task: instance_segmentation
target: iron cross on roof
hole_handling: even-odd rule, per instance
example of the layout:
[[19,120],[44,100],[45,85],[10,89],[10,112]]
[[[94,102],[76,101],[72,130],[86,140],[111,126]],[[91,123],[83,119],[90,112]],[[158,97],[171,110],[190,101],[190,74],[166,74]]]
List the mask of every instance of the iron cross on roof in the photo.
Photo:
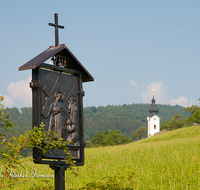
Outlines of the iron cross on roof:
[[55,24],[51,23],[49,23],[49,26],[51,26],[55,27],[55,46],[58,46],[59,42],[58,35],[58,28],[64,29],[64,26],[60,25],[58,25],[58,15],[56,12],[54,15]]

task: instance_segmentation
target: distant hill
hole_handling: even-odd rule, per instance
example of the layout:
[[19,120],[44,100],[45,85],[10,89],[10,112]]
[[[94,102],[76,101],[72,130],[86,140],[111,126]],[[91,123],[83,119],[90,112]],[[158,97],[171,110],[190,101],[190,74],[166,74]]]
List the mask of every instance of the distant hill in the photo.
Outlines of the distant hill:
[[[121,106],[116,106],[110,105],[103,107],[104,106],[94,107],[95,106],[83,108],[84,116],[84,127],[85,141],[89,140],[97,133],[101,131],[104,132],[107,130],[113,131],[114,130],[120,130],[123,135],[127,137],[131,137],[132,131],[137,129],[142,126],[147,126],[147,117],[149,113],[150,104],[135,104],[127,105],[125,104]],[[11,113],[11,121],[15,122],[15,126],[13,129],[16,133],[10,133],[9,137],[13,135],[17,136],[26,132],[24,131],[30,130],[32,126],[32,107],[26,107],[19,109],[15,107],[12,108],[7,108],[7,112]],[[158,114],[161,119],[161,124],[165,120],[171,119],[173,115],[177,114],[181,114],[186,117],[190,115],[186,112],[184,112],[185,108],[181,106],[159,105],[158,103],[157,107],[159,111]]]
[[[121,106],[113,106],[109,105],[105,107],[100,106],[98,107],[90,107],[84,108],[84,123],[85,139],[88,140],[100,131],[105,132],[103,131],[109,130],[113,131],[114,130],[120,130],[122,134],[126,136],[127,137],[131,137],[132,133],[133,130],[137,130],[139,127],[143,126],[147,126],[147,117],[149,114],[149,108],[152,106],[149,104],[135,104],[127,105],[125,104]],[[157,114],[161,119],[161,123],[165,120],[170,120],[174,114],[181,114],[186,117],[190,116],[189,115],[188,112],[184,112],[185,108],[181,106],[177,105],[175,106],[167,105],[163,105],[157,104],[159,105],[156,105],[158,109],[159,110]]]
[[7,138],[11,138],[14,134],[14,136],[19,136],[19,134],[24,134],[24,133],[32,128],[32,108],[30,107],[24,107],[19,110],[18,108],[14,107],[12,108],[6,108],[6,111],[3,111],[11,114],[10,120],[15,123],[13,124],[15,125],[11,130],[15,132],[12,132],[8,133]]

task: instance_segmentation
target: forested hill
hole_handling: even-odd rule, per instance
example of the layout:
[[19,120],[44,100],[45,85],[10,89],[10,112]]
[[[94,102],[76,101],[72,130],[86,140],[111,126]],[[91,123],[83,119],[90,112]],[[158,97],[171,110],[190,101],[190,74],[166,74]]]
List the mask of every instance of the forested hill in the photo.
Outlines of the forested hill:
[[[142,126],[147,126],[147,117],[149,114],[149,108],[152,106],[149,104],[132,104],[130,105],[115,106],[97,107],[90,107],[84,108],[84,123],[85,139],[88,140],[92,137],[98,132],[100,131],[113,130],[119,130],[127,137],[131,137],[132,133],[132,131],[137,129]],[[157,114],[161,119],[161,123],[165,120],[170,120],[174,114],[181,114],[185,116],[185,117],[189,116],[188,112],[184,112],[185,108],[181,106],[175,105],[177,106],[163,105],[156,105],[158,109],[159,110]]]
[[[103,132],[107,130],[119,130],[127,137],[131,137],[132,131],[137,129],[142,126],[147,126],[147,117],[149,113],[150,104],[130,104],[132,105],[112,106],[109,105],[105,107],[100,106],[98,107],[87,107],[83,109],[84,115],[84,128],[85,140],[89,140],[97,133],[101,131]],[[24,131],[30,130],[32,125],[32,109],[29,107],[21,108],[20,111],[15,107],[13,108],[7,108],[7,110],[11,115],[11,121],[15,122],[14,132],[16,130],[15,136],[26,133]],[[190,115],[186,112],[184,112],[185,108],[181,106],[175,105],[177,106],[163,105],[157,105],[158,111],[159,109],[158,115],[161,119],[161,124],[165,120],[171,119],[173,115],[177,114],[181,114],[187,117]],[[13,135],[12,133],[8,136]]]
[[15,123],[14,124],[15,126],[10,130],[15,132],[9,132],[7,136],[7,138],[11,138],[14,134],[14,136],[19,136],[20,134],[24,134],[24,133],[32,128],[32,108],[30,107],[24,107],[19,110],[18,108],[14,107],[12,108],[6,108],[6,111],[3,112],[7,112],[11,115],[10,120]]

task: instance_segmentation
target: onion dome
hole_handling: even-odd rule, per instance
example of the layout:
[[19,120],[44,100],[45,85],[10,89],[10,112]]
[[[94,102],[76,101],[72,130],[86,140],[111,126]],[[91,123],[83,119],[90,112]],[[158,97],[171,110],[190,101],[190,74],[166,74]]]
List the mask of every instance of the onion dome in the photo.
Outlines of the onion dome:
[[153,95],[153,99],[151,100],[152,102],[150,110],[149,108],[150,116],[150,117],[154,116],[154,114],[155,116],[158,111],[158,109],[157,109],[155,104],[156,100],[154,98],[154,93]]

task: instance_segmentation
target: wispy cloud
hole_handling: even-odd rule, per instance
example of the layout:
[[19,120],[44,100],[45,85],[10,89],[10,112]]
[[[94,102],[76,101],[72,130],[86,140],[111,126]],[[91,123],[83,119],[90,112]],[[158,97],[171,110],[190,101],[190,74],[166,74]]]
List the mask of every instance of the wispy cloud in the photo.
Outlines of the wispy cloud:
[[152,82],[148,85],[147,84],[147,88],[146,92],[142,92],[141,95],[144,103],[150,103],[153,96],[153,89],[155,89],[155,98],[157,103],[162,104],[166,102],[163,99],[166,94],[165,87],[166,86],[164,86],[162,81],[160,81],[156,83]]
[[130,80],[130,85],[133,86],[138,87],[137,82],[132,80]]
[[[31,90],[29,86],[30,80],[31,82],[31,77],[30,77],[25,80],[17,81],[16,83],[12,82],[8,85],[7,89],[9,94],[10,99],[7,96],[6,98],[5,96],[5,102],[6,101],[10,101],[10,104],[13,100],[13,105],[15,101],[19,101],[23,103],[26,106],[31,106],[31,100],[32,96],[31,94]],[[9,99],[9,100],[6,100],[7,99]]]
[[142,92],[141,94],[144,103],[150,103],[153,95],[153,89],[155,89],[155,95],[156,103],[161,104],[179,105],[185,107],[191,107],[189,106],[193,105],[193,101],[190,100],[185,97],[182,96],[176,99],[171,98],[169,101],[165,100],[165,95],[166,97],[167,93],[165,90],[165,87],[162,81],[160,81],[156,83],[152,82],[148,85],[147,84],[147,88],[146,92]]
[[175,105],[180,105],[184,107],[191,107],[189,106],[193,105],[193,101],[190,100],[182,96],[177,99],[176,100],[172,98],[170,100],[168,103],[168,104]]

